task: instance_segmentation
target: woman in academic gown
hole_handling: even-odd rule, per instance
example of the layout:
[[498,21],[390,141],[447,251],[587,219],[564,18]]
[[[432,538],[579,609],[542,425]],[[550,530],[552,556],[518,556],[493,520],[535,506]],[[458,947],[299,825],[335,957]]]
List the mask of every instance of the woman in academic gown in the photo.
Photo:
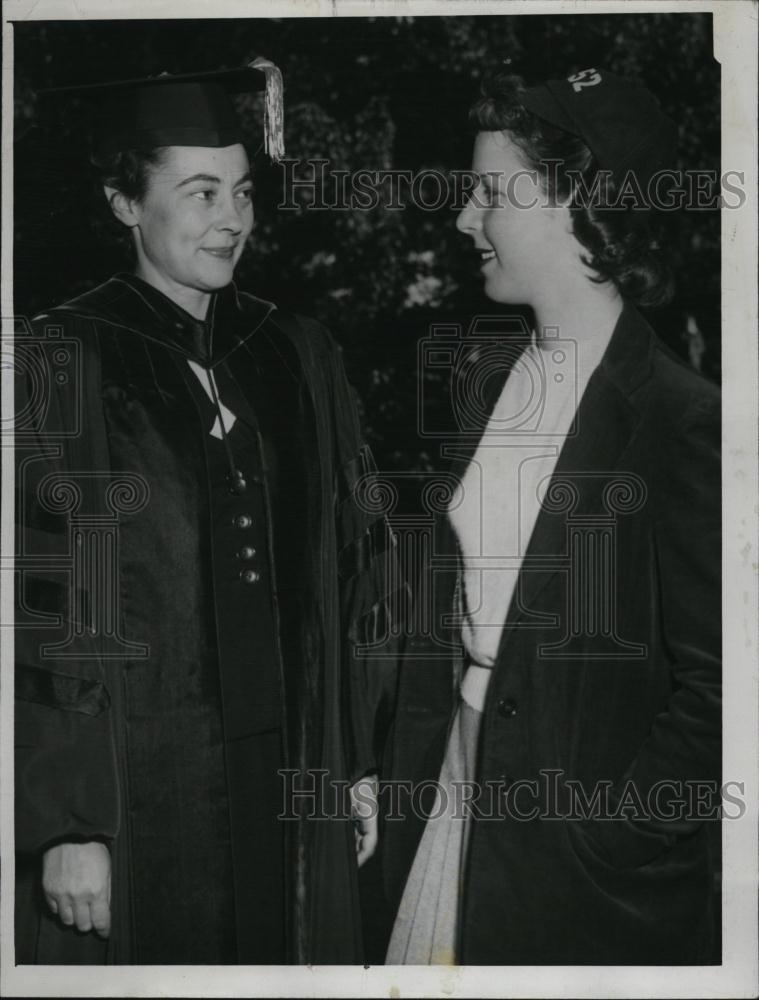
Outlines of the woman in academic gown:
[[[160,78],[96,93],[102,112],[94,152],[111,210],[133,239],[135,269],[41,315],[16,339],[17,407],[18,612],[16,636],[16,735],[17,963],[209,963],[356,962],[363,960],[355,871],[374,843],[371,823],[356,824],[355,809],[329,793],[329,781],[351,785],[375,768],[375,721],[393,683],[392,660],[358,659],[355,646],[380,641],[387,619],[392,539],[385,524],[359,503],[356,487],[372,471],[336,346],[322,326],[238,290],[231,279],[253,225],[250,168],[228,91],[277,83],[278,71],[268,63],[241,73]],[[337,818],[327,822],[310,819],[325,811]]]
[[[629,199],[651,190],[658,169],[670,167],[674,127],[647,89],[593,68],[534,88],[504,73],[495,78],[473,110],[475,190],[457,222],[481,259],[486,296],[498,303],[531,305],[535,324],[521,345],[474,336],[482,378],[473,376],[474,356],[460,360],[469,384],[492,390],[479,434],[461,437],[460,484],[441,523],[428,577],[436,607],[432,634],[415,636],[402,671],[391,777],[408,782],[439,781],[423,815],[386,823],[382,842],[389,893],[399,904],[387,956],[388,964],[691,964],[715,962],[714,849],[721,763],[720,478],[719,391],[663,347],[635,306],[658,304],[668,297],[667,269],[648,224],[649,211]],[[508,377],[491,378],[511,350],[514,359]]]

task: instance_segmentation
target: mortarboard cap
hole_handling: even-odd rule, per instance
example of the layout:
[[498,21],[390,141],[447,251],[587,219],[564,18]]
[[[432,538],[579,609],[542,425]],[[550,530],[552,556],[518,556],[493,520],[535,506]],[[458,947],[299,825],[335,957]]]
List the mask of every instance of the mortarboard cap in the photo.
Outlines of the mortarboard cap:
[[609,169],[618,185],[631,170],[644,189],[657,170],[673,167],[677,131],[675,123],[663,113],[655,97],[642,85],[624,79],[605,70],[587,69],[560,80],[550,80],[543,84],[527,89],[521,98],[523,106],[536,115],[554,125],[583,139],[603,169]]
[[242,131],[231,98],[234,93],[265,91],[265,149],[273,161],[278,162],[284,154],[283,127],[282,77],[278,68],[266,59],[258,58],[243,68],[181,75],[163,74],[153,77],[41,90],[40,95],[74,95],[94,103],[95,111],[93,143],[97,154],[106,155],[124,149],[176,145],[223,147],[243,141]]

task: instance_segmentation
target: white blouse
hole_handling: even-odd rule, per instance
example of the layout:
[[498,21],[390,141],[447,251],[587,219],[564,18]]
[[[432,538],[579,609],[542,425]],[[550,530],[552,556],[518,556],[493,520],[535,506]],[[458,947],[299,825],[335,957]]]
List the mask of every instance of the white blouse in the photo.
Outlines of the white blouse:
[[471,663],[462,683],[462,698],[481,712],[492,668],[498,652],[505,619],[544,496],[590,376],[600,362],[612,333],[581,344],[546,336],[529,344],[510,372],[475,453],[449,505],[448,513],[463,555],[463,572],[459,595],[463,644]]

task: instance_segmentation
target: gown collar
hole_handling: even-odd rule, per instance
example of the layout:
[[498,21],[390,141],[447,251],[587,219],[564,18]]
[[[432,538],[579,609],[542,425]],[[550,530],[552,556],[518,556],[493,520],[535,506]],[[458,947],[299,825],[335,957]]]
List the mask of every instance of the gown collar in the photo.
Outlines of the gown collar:
[[196,319],[153,286],[130,273],[119,273],[103,285],[65,304],[57,309],[93,318],[101,318],[127,329],[139,336],[159,343],[207,367],[213,367],[221,362],[254,333],[275,308],[274,304],[247,294],[241,296],[233,283],[212,294],[207,319],[203,321]]

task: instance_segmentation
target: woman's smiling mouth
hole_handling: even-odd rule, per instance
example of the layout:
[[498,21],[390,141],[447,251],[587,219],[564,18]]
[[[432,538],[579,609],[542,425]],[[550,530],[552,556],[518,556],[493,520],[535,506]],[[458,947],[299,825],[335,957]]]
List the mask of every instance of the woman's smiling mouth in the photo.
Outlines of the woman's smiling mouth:
[[235,247],[231,245],[230,247],[218,248],[201,248],[206,252],[221,259],[228,260],[232,259]]

